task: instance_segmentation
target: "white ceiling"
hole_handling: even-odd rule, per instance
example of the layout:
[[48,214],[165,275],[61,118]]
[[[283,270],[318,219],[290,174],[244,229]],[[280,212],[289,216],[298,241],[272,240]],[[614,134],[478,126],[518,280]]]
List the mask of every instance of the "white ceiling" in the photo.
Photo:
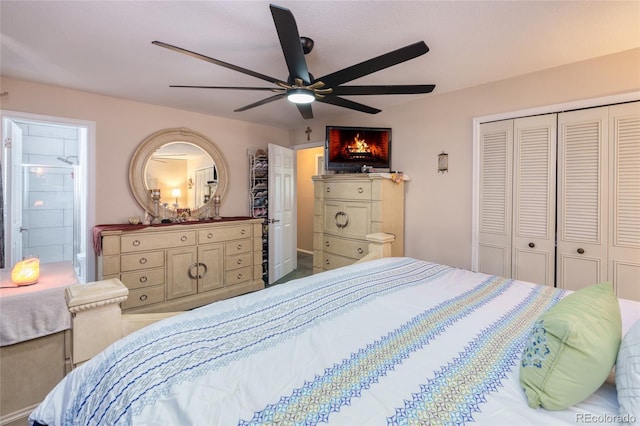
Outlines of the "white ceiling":
[[[282,99],[244,112],[232,110],[271,96],[270,92],[228,91],[170,88],[169,84],[256,86],[270,86],[267,82],[153,45],[150,41],[159,40],[286,81],[288,75],[267,1],[14,1],[0,0],[1,55],[0,70],[6,76],[225,117],[288,128],[308,125],[293,105]],[[289,8],[295,16],[300,34],[315,39],[315,48],[306,58],[311,73],[318,77],[421,40],[430,47],[430,52],[423,56],[354,81],[349,84],[437,84],[433,94],[392,96],[353,96],[349,99],[382,109],[390,105],[528,73],[625,50],[640,46],[640,1],[471,1],[278,1],[278,5]],[[352,111],[339,107],[314,103],[315,120],[323,120]]]

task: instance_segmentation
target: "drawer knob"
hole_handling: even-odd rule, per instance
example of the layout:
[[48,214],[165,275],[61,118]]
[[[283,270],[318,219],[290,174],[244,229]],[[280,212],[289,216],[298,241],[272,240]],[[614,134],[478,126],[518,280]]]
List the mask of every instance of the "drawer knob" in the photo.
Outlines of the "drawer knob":
[[362,192],[363,194],[364,190],[362,187],[358,187],[358,188],[357,192],[361,194]]
[[329,187],[327,187],[326,190],[327,193],[330,193],[331,192],[331,188]]
[[139,280],[142,284],[143,283],[147,282],[148,278],[145,276],[141,276]]
[[132,243],[134,247],[135,246],[136,247],[140,245],[142,243],[138,240],[134,240]]
[[241,258],[237,260],[237,264],[240,265],[241,265],[243,261]]
[[585,250],[582,248],[578,248],[577,251],[578,254],[584,254]]
[[139,299],[140,301],[144,301],[147,300],[147,296],[148,295],[144,294],[140,296]]
[[208,240],[209,239],[213,238],[213,234],[212,233],[208,233],[207,236]]
[[139,263],[141,264],[145,264],[147,263],[147,259],[143,257],[144,258],[140,258]]
[[330,247],[330,242],[328,241],[326,241],[325,244],[326,247]]
[[535,247],[535,243],[531,242],[527,245],[531,248],[534,248]]
[[357,250],[358,255],[359,254],[363,254],[363,250],[360,246]]
[[328,265],[330,264],[330,260],[329,259],[325,259],[325,264]]
[[242,279],[243,275],[244,274],[240,273],[237,275],[237,279],[239,280]]
[[238,244],[237,246],[237,250],[242,250],[242,244]]
[[240,231],[241,235],[245,235],[246,231],[247,230],[243,229]]
[[181,236],[181,240],[182,242],[187,241],[188,237],[186,235],[182,235],[184,236]]

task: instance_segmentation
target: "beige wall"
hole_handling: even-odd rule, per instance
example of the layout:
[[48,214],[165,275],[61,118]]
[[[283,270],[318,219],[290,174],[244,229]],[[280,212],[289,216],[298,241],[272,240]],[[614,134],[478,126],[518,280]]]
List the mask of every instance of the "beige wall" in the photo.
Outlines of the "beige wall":
[[249,214],[248,182],[248,163],[247,148],[254,152],[258,148],[266,149],[268,143],[272,143],[287,146],[289,142],[289,132],[285,129],[251,124],[246,122],[153,105],[3,77],[0,77],[0,85],[9,95],[2,97],[1,109],[6,110],[92,121],[96,122],[96,223],[124,223],[129,216],[142,215],[142,211],[129,190],[128,179],[129,160],[140,142],[152,133],[165,128],[186,127],[203,134],[217,145],[227,160],[231,178],[227,197],[220,210],[223,216],[245,216]]
[[[315,135],[323,135],[325,124],[389,126],[393,128],[392,168],[407,173],[412,179],[406,187],[405,230],[405,255],[467,268],[471,267],[472,185],[472,119],[476,117],[640,90],[640,48],[616,54],[454,92],[439,94],[437,87],[433,94],[416,97],[415,101],[385,110],[377,115],[347,114],[340,119],[325,123],[313,120],[308,123]],[[247,149],[265,148],[269,142],[287,146],[307,143],[305,127],[291,131],[77,91],[1,77],[0,87],[10,95],[2,97],[1,109],[95,121],[97,135],[96,164],[96,223],[114,223],[126,221],[127,217],[142,212],[129,190],[127,181],[129,160],[138,143],[151,133],[164,128],[187,127],[202,133],[216,143],[227,159],[231,173],[229,195],[220,212],[227,216],[248,214],[248,172]],[[449,173],[437,174],[437,155],[443,151],[449,152]]]
[[[417,96],[415,101],[393,108],[388,108],[376,115],[350,114],[329,123],[312,123],[313,134],[322,134],[325,124],[391,126],[393,131],[392,167],[408,174],[412,179],[406,186],[405,225],[405,255],[466,268],[471,268],[473,118],[477,117],[612,95],[640,90],[640,48],[616,54],[454,92],[439,94],[437,88],[431,95]],[[437,155],[443,151],[449,153],[449,173],[437,173]],[[305,128],[291,131],[293,144],[306,141]]]
[[317,147],[313,148],[301,149],[296,152],[297,158],[297,248],[309,252],[313,252],[313,213],[314,203],[313,182],[311,177],[316,174],[316,160],[318,155],[323,156],[323,147]]

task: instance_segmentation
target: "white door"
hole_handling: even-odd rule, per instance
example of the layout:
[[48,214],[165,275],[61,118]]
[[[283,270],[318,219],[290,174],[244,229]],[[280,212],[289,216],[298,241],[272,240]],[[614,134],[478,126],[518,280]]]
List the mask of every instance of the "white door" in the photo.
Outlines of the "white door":
[[608,220],[607,186],[608,151],[607,147],[608,129],[608,107],[601,107],[558,114],[558,152],[557,253],[557,287],[572,290],[607,280],[607,237],[606,233]]
[[507,277],[511,277],[511,258],[512,180],[513,120],[506,120],[481,124],[480,146],[479,150],[480,160],[478,260],[478,271],[485,273]]
[[640,300],[640,102],[610,106],[609,115],[609,182],[610,187],[609,194],[610,212],[609,217],[608,280],[614,284],[617,296],[624,299]]
[[268,186],[269,190],[269,198],[268,202],[269,216],[269,285],[292,271],[297,267],[297,259],[296,252],[297,246],[296,239],[295,172],[295,151],[278,145],[269,144],[268,150],[269,178]]
[[512,263],[512,278],[543,285],[554,286],[555,280],[555,246],[556,148],[556,114],[548,114],[514,120],[513,202]]
[[3,138],[5,145],[6,164],[8,173],[5,181],[6,189],[6,194],[11,194],[4,199],[9,201],[7,211],[8,227],[7,240],[11,243],[6,253],[7,257],[5,265],[8,269],[17,262],[22,259],[22,234],[25,230],[22,226],[23,195],[22,146],[22,130],[16,123],[10,120],[6,120],[3,127]]

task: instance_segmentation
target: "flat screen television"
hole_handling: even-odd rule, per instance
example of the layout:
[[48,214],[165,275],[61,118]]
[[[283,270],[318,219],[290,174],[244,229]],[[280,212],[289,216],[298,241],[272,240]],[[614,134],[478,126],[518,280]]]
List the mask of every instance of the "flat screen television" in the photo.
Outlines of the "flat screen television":
[[361,172],[364,165],[377,169],[391,169],[391,128],[360,127],[326,126],[325,153],[325,162],[327,170],[342,172]]

